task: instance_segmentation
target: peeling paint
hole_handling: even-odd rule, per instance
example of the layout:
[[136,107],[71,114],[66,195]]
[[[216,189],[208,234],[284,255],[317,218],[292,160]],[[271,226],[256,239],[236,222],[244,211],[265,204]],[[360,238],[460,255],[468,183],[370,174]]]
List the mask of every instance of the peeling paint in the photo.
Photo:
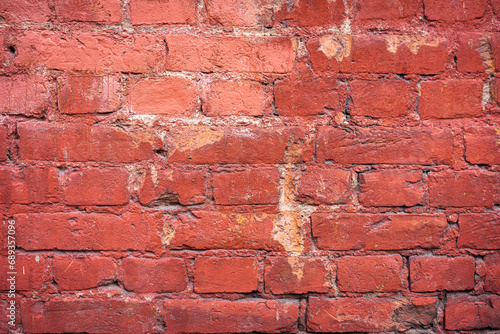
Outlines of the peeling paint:
[[326,55],[328,59],[334,58],[339,62],[350,55],[351,51],[352,43],[352,36],[348,35],[326,35],[319,38],[319,45],[318,51],[322,51]]
[[176,229],[175,228],[172,224],[166,223],[165,223],[163,228],[163,232],[161,238],[161,243],[163,247],[169,246],[175,234]]
[[419,52],[420,47],[425,46],[437,47],[440,44],[446,41],[442,38],[432,38],[427,36],[417,35],[419,36],[396,35],[386,36],[386,47],[388,51],[392,53],[396,53],[399,47],[403,45],[407,46],[411,53],[416,54]]
[[280,213],[277,217],[274,223],[274,226],[272,231],[273,239],[279,242],[287,252],[303,252],[303,236],[301,226],[302,228],[302,216],[300,213],[292,211],[286,211]]
[[287,259],[290,266],[291,266],[292,272],[297,278],[298,280],[302,280],[302,279],[304,275],[304,260],[297,256],[292,256]]

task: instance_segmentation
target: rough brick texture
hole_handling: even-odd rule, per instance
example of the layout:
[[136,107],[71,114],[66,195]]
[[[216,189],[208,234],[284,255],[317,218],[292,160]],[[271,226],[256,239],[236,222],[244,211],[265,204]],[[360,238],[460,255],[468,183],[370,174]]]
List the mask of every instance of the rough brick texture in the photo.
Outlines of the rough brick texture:
[[0,269],[0,333],[414,333],[493,333],[500,329],[500,0],[0,0]]

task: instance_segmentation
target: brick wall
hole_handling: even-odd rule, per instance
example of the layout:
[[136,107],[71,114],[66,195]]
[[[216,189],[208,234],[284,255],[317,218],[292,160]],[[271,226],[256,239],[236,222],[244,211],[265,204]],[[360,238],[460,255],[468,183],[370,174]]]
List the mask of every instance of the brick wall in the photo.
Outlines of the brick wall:
[[[9,0],[0,2],[0,215],[2,219],[0,296],[1,332],[32,333],[257,333],[370,332],[449,333],[500,329],[500,189],[499,185],[500,143],[500,1],[492,0]],[[7,323],[9,297],[7,243],[9,221],[15,220],[16,260],[15,327]]]

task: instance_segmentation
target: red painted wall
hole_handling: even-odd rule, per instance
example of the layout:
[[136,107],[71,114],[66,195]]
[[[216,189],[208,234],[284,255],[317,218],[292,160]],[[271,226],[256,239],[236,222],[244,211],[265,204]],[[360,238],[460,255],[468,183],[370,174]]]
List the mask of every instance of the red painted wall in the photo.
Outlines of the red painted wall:
[[453,333],[457,331],[500,329],[500,195],[499,176],[500,152],[500,0],[9,0],[0,2],[0,202],[1,230],[0,331],[22,333],[240,333],[387,332],[416,330],[420,333]]

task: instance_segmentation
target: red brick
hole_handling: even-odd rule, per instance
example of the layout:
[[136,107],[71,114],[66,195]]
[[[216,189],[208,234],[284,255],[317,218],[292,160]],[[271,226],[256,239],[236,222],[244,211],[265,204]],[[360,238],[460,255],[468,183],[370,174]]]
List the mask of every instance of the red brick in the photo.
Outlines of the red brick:
[[486,0],[463,0],[459,1],[449,0],[424,0],[425,15],[428,20],[435,21],[433,20],[446,22],[457,21],[466,21],[478,19],[484,17],[486,6]]
[[45,213],[19,214],[14,216],[18,229],[16,235],[18,246],[26,250],[48,250],[52,249],[63,250],[92,250],[96,251],[103,250],[123,251],[128,250],[152,250],[154,236],[157,232],[153,223],[148,216],[137,213],[126,212],[119,216],[108,214],[100,214],[76,212],[70,213]]
[[500,141],[500,129],[493,127],[477,127],[466,128],[465,137],[465,157],[468,162],[474,164],[484,164],[491,165],[500,164],[500,149],[498,144]]
[[193,211],[193,217],[189,215],[179,215],[179,220],[174,222],[172,230],[176,230],[170,242],[170,247],[176,249],[182,248],[199,249],[249,249],[282,250],[281,244],[274,239],[273,229],[275,222],[278,218],[277,214],[255,213],[226,213],[206,211]]
[[464,257],[466,256],[452,258],[444,257],[434,257],[423,256],[419,257],[411,257],[409,262],[410,278],[410,290],[416,292],[428,292],[445,290],[450,291],[469,290],[475,287],[474,286],[475,260],[471,257]]
[[421,6],[421,0],[398,0],[389,2],[384,0],[361,0],[356,3],[356,19],[361,20],[373,19],[392,20],[416,16],[417,12]]
[[449,330],[465,330],[488,329],[500,329],[500,296],[492,295],[475,296],[461,295],[454,295],[456,296],[449,297],[445,309],[445,328]]
[[129,174],[125,169],[119,168],[110,168],[106,169],[96,168],[87,168],[76,172],[72,172],[66,175],[64,181],[64,196],[66,205],[122,205],[128,203],[130,196],[128,185]]
[[12,183],[12,202],[25,204],[36,203],[53,203],[60,200],[59,192],[58,169],[51,167],[26,167],[20,171],[21,176],[19,175]]
[[137,25],[144,24],[193,24],[197,23],[197,12],[198,0],[184,0],[162,1],[138,0],[130,0],[130,22]]
[[460,214],[458,223],[460,233],[457,242],[457,246],[461,248],[484,249],[500,249],[500,216],[493,214]]
[[357,292],[396,292],[401,290],[402,286],[402,276],[403,262],[401,256],[397,255],[392,255],[388,256],[349,256],[340,258],[337,263],[337,284],[340,291]]
[[171,130],[167,139],[168,161],[196,164],[259,163],[278,163],[292,159],[301,160],[301,152],[297,152],[297,156],[289,156],[286,151],[293,142],[299,142],[303,140],[304,133],[302,129],[295,127],[266,129],[258,128],[213,128],[201,126],[197,127],[180,127]]
[[249,293],[257,290],[257,262],[255,258],[245,257],[196,257],[195,262],[194,291],[198,293],[216,293],[220,292],[233,293]]
[[277,21],[283,24],[303,27],[314,26],[331,26],[340,24],[344,17],[344,1],[314,0],[301,0],[285,3],[281,3],[281,9],[275,15]]
[[467,73],[468,72],[477,72],[494,71],[495,64],[490,54],[490,43],[488,35],[477,33],[469,33],[462,33],[458,35],[458,47],[456,55],[457,59],[457,67],[458,71]]
[[498,71],[498,64],[500,60],[500,33],[496,32],[494,32],[487,35],[490,43],[491,50],[487,50],[492,54],[493,60],[494,58],[493,70]]
[[351,197],[351,173],[347,170],[328,168],[308,168],[302,175],[300,178],[300,184],[298,190],[298,201],[310,204],[329,204],[343,204],[348,203]]
[[320,249],[335,250],[355,250],[359,249],[374,250],[397,250],[419,248],[429,249],[439,247],[441,238],[447,225],[445,215],[418,215],[344,214],[335,214],[313,213],[312,218],[312,227],[313,237],[317,239],[317,245]]
[[224,37],[220,36],[198,37],[187,35],[167,35],[165,38],[168,49],[166,69],[172,71],[213,72],[231,72],[286,73],[291,71],[295,57],[295,41],[289,38],[272,36],[262,37]]
[[8,204],[12,203],[12,177],[11,168],[0,168],[0,184],[2,184],[2,187],[0,187],[0,203],[4,204]]
[[24,299],[21,303],[21,314],[23,327],[26,332],[33,333],[77,333],[81,332],[102,333],[139,333],[152,332],[155,325],[155,309],[150,302],[129,298],[125,299],[111,298],[102,299],[96,298],[55,297],[45,302],[38,300]]
[[63,22],[75,21],[100,22],[110,24],[121,24],[121,0],[103,0],[99,1],[85,0],[55,0],[55,8],[57,19]]
[[319,162],[330,160],[337,163],[362,164],[450,164],[452,159],[453,137],[451,130],[440,128],[406,128],[402,127],[396,128],[362,128],[352,127],[348,130],[330,127],[321,127],[318,131],[317,158]]
[[431,326],[436,315],[436,308],[437,298],[423,297],[403,300],[383,298],[342,298],[328,299],[324,298],[310,297],[307,315],[307,327],[309,331],[316,332],[386,332],[395,330],[400,331],[404,331],[410,328],[414,328],[415,324],[419,324],[419,326]]
[[272,26],[272,21],[275,8],[274,8],[277,3],[277,0],[251,0],[247,1],[233,0],[206,0],[204,2],[210,24],[214,25],[233,26],[264,26],[268,27]]
[[459,80],[437,81],[426,81],[422,83],[421,94],[419,105],[419,113],[422,119],[473,117],[478,117],[486,115],[486,110],[482,106],[482,101],[483,83],[479,80],[469,80],[461,79]]
[[370,172],[360,174],[360,183],[359,187],[360,191],[359,198],[359,202],[365,206],[409,206],[422,205],[424,192],[422,181],[422,172],[415,170],[381,170],[379,171]]
[[293,256],[291,257],[274,257],[267,257],[265,263],[265,282],[266,292],[277,295],[282,294],[304,294],[310,292],[324,293],[328,291],[330,284],[328,280],[329,271],[326,265],[328,260],[324,258],[302,257]]
[[176,258],[156,259],[125,258],[122,263],[123,271],[123,281],[125,289],[137,293],[151,293],[176,292],[184,290],[187,286],[188,282],[185,263],[183,259]]
[[199,104],[197,88],[195,83],[188,79],[180,77],[164,77],[160,78],[149,78],[136,81],[131,84],[129,96],[131,110],[137,114],[159,114],[176,117],[193,115],[199,108]]
[[132,72],[136,73],[164,71],[166,57],[165,42],[160,36],[148,34],[130,35],[125,33],[118,35],[115,31],[87,32],[74,32],[70,35],[59,32],[45,30],[41,32],[35,31],[23,31],[17,38],[17,54],[12,64],[24,68],[39,66],[44,66],[48,69],[85,71],[92,72]]
[[308,68],[304,70],[295,71],[288,77],[275,83],[275,105],[280,116],[310,116],[323,114],[331,110],[339,110],[339,95],[337,91],[337,82],[336,78],[322,77],[315,77]]
[[59,256],[55,256],[52,263],[54,275],[54,279],[61,291],[68,290],[81,290],[95,288],[104,282],[116,281],[118,273],[117,272],[117,264],[110,258],[93,256],[81,257]]
[[204,86],[203,95],[203,112],[208,116],[258,116],[267,115],[271,114],[272,94],[270,87],[254,81],[242,80],[214,80]]
[[7,160],[7,129],[5,126],[1,126],[0,124],[0,161],[4,161]]
[[120,128],[105,125],[89,126],[78,123],[69,123],[21,122],[16,125],[20,139],[19,143],[20,157],[25,160],[66,161],[84,162],[88,161],[107,162],[119,162],[128,163],[152,158],[154,151],[153,145],[155,139],[151,131],[136,130],[126,131]]
[[61,113],[72,114],[107,113],[118,110],[121,106],[120,95],[120,79],[116,76],[71,76],[69,77],[60,77],[57,79],[58,101],[58,106]]
[[7,23],[26,23],[30,22],[35,23],[42,23],[48,21],[51,15],[49,4],[46,0],[10,0],[0,2],[0,15],[5,19]]
[[429,191],[429,199],[431,207],[492,207],[494,203],[494,194],[497,181],[495,173],[491,172],[472,170],[454,172],[450,171],[436,172],[430,173],[428,181]]
[[495,293],[500,294],[500,253],[496,252],[496,253],[484,257],[484,261],[486,268],[486,273],[484,289],[487,291]]
[[3,113],[13,115],[39,115],[47,111],[50,106],[50,102],[49,81],[40,76],[16,75],[12,77],[0,77],[0,113]]
[[446,63],[450,60],[447,51],[447,41],[442,38],[436,38],[419,35],[379,35],[368,34],[364,35],[326,35],[316,38],[311,38],[307,43],[307,47],[314,70],[321,72],[370,73],[419,74],[437,74],[443,71]]
[[[16,272],[15,279],[15,291],[27,291],[34,292],[49,284],[52,279],[51,269],[50,265],[45,256],[41,255],[21,254],[16,253],[15,259],[14,270],[10,270],[8,260],[6,256],[0,257],[1,268],[6,268],[0,274],[0,290],[5,291],[9,291],[10,287],[9,281],[6,280],[11,276],[7,272]],[[7,237],[3,240],[7,241]]]
[[164,319],[166,326],[166,333],[238,333],[260,332],[281,333],[290,333],[295,332],[299,312],[297,304],[290,302],[280,302],[273,300],[246,300],[230,301],[218,299],[178,299],[164,301],[165,313]]
[[279,173],[277,169],[273,168],[260,168],[258,169],[247,169],[243,171],[221,172],[212,174],[213,180],[213,195],[216,204],[225,205],[252,204],[278,204],[278,189]]
[[384,118],[399,117],[407,115],[408,111],[412,109],[415,98],[411,84],[403,80],[396,80],[380,79],[378,80],[355,80],[350,83],[350,90],[352,98],[352,104],[350,114],[354,116],[366,116],[376,118]]
[[186,205],[199,204],[203,203],[205,199],[205,193],[206,189],[205,182],[205,172],[196,170],[190,171],[184,171],[177,169],[156,169],[153,167],[141,172],[143,173],[139,189],[139,200],[141,204],[151,206],[178,204]]

